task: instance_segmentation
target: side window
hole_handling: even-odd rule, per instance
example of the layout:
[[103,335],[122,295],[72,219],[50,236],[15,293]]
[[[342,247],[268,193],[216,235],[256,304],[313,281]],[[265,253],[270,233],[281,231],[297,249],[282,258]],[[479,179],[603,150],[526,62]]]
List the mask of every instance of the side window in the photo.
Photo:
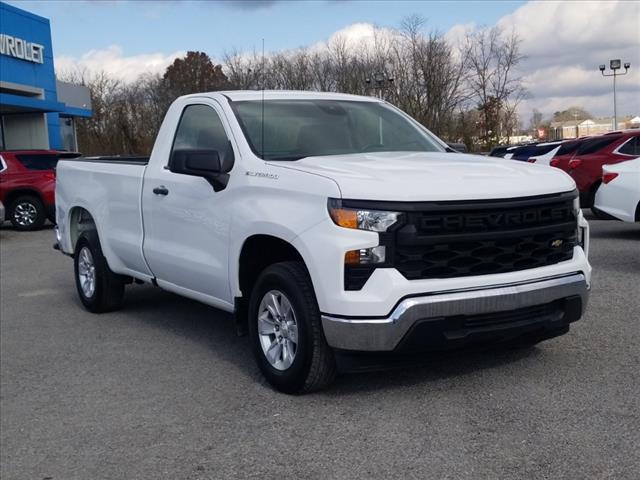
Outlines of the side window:
[[635,136],[626,142],[623,146],[619,148],[618,153],[629,155],[633,156],[640,155],[640,136]]
[[172,152],[176,150],[215,150],[219,152],[225,152],[228,148],[228,139],[221,121],[217,113],[212,107],[205,105],[189,105],[184,110],[178,126],[172,149]]

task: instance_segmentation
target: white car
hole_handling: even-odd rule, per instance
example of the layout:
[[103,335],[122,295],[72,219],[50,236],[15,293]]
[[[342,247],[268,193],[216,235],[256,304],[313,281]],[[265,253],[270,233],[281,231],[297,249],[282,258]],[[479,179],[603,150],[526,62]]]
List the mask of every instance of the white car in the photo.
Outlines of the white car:
[[257,364],[274,387],[286,392],[308,392],[326,386],[336,374],[336,352],[404,352],[458,348],[472,343],[499,342],[534,343],[566,333],[585,310],[590,288],[591,267],[588,261],[588,225],[580,212],[575,182],[561,170],[494,158],[447,152],[447,145],[406,114],[380,99],[331,93],[238,91],[195,94],[178,98],[168,110],[149,159],[119,157],[60,160],[57,170],[56,194],[58,249],[74,258],[74,272],[79,299],[90,312],[105,312],[122,306],[125,285],[146,282],[235,314],[239,332],[248,332]]
[[545,153],[538,155],[533,155],[529,158],[528,162],[533,163],[540,165],[544,165],[549,166],[551,161],[562,146],[562,142],[551,142],[545,143],[538,144],[538,147],[554,147]]
[[603,166],[603,171],[602,182],[596,193],[595,202],[595,207],[622,221],[629,222],[640,222],[640,157],[635,159],[616,164]]

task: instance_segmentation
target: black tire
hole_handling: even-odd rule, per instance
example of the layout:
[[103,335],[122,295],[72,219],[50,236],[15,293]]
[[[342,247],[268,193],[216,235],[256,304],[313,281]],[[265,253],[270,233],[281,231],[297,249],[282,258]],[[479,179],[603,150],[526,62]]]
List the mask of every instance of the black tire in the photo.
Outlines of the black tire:
[[41,229],[46,219],[46,214],[44,205],[38,197],[33,195],[21,195],[12,201],[8,207],[8,219],[16,230],[25,231],[31,231]]
[[[336,373],[336,365],[332,349],[328,346],[322,329],[319,309],[309,275],[303,263],[296,261],[286,261],[269,266],[260,275],[252,291],[249,306],[249,331],[253,352],[260,369],[270,384],[278,390],[290,394],[301,394],[323,389],[334,380]],[[258,319],[260,303],[265,295],[273,290],[277,290],[286,296],[292,307],[297,325],[297,344],[293,361],[289,367],[283,370],[276,369],[268,360],[263,350],[258,332]]]
[[[74,254],[74,274],[79,297],[86,309],[94,313],[102,313],[116,310],[122,307],[124,295],[125,277],[116,274],[111,271],[102,252],[98,236],[95,230],[83,232],[77,242]],[[82,282],[79,271],[83,252],[85,247],[90,253],[94,268],[94,287],[92,293],[86,293],[83,289]]]

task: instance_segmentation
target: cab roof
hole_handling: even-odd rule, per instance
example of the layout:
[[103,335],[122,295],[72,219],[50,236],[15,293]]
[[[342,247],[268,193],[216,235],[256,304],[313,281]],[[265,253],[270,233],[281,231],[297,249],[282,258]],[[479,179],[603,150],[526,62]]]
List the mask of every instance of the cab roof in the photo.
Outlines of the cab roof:
[[372,102],[381,102],[378,98],[330,92],[298,91],[276,90],[236,90],[234,91],[219,91],[202,93],[187,95],[187,97],[198,97],[207,96],[214,97],[219,95],[223,95],[232,101],[251,101],[262,100],[263,96],[265,100],[284,100],[288,99],[311,100],[336,100],[349,101]]

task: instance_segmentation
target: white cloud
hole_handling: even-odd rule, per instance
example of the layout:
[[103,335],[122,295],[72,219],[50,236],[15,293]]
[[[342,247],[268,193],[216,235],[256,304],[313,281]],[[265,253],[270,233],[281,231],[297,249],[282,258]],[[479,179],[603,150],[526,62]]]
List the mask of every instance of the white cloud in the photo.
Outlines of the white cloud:
[[122,48],[118,45],[112,45],[104,49],[91,50],[79,57],[62,56],[54,58],[57,72],[74,71],[78,69],[82,69],[92,72],[103,72],[127,82],[135,80],[141,73],[155,73],[162,74],[168,65],[172,63],[175,59],[184,56],[187,52],[177,51],[169,54],[157,53],[152,53],[126,56]]
[[[628,75],[618,78],[618,110],[620,115],[640,113],[640,2],[620,0],[598,1],[531,1],[498,20],[496,24],[507,32],[514,31],[522,38],[522,52],[525,56],[519,71],[531,96],[521,104],[520,113],[526,124],[533,108],[537,108],[546,115],[573,106],[581,106],[598,116],[612,115],[612,80],[601,76],[597,66],[613,58],[619,58],[632,64]],[[78,58],[65,56],[56,58],[56,66],[59,72],[81,67],[91,71],[103,71],[130,82],[142,73],[162,73],[175,58],[186,55],[182,51],[166,54],[161,52],[127,56],[121,46],[113,45],[105,49],[91,50]],[[325,41],[319,42],[309,47],[313,52],[343,42],[348,49],[374,49],[377,42],[384,42],[398,33],[389,28],[380,28],[368,23],[354,23],[335,32]],[[479,27],[473,23],[454,25],[444,36],[454,45],[459,44],[469,32]],[[266,6],[255,4],[248,1],[247,6]]]
[[375,49],[376,45],[382,45],[398,33],[393,30],[388,28],[374,26],[372,23],[354,23],[334,32],[326,41],[318,42],[310,47],[310,51],[321,51],[343,43],[345,48],[352,51],[359,49]]
[[623,115],[640,113],[640,2],[611,0],[607,2],[576,1],[572,2],[542,1],[532,1],[500,19],[496,24],[508,32],[515,31],[522,40],[522,53],[527,56],[521,65],[521,72],[531,96],[522,106],[520,111],[525,121],[534,107],[548,115],[571,106],[581,106],[597,116],[611,116],[613,110],[612,79],[602,77],[597,65],[608,64],[609,59],[620,58],[625,62],[631,62],[632,67],[628,75],[618,78],[618,113]]

